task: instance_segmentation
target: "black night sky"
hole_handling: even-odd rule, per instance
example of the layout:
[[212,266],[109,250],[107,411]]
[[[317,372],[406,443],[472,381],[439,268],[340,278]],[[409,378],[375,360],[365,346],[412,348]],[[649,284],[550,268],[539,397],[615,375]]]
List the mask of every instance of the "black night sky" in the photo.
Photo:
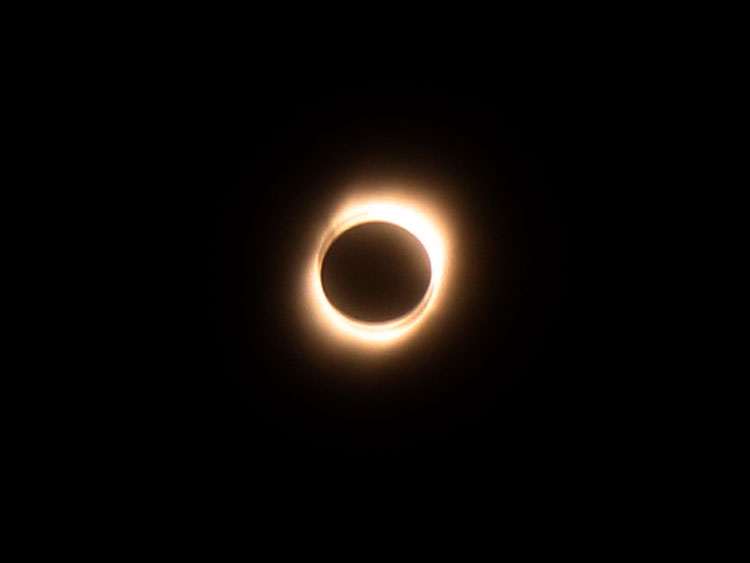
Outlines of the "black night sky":
[[[164,411],[170,440],[194,449],[196,458],[236,466],[317,464],[348,457],[389,460],[438,456],[448,464],[471,458],[501,464],[513,459],[564,460],[597,455],[621,425],[615,414],[624,407],[625,367],[613,350],[627,329],[615,321],[621,303],[610,288],[612,256],[604,234],[614,212],[611,203],[623,184],[613,163],[622,147],[615,110],[589,90],[590,78],[564,73],[514,78],[498,73],[394,77],[371,73],[325,75],[313,73],[291,76],[231,74],[196,84],[168,100],[164,159],[175,165],[161,192],[170,211],[163,260],[188,266],[165,290],[184,324],[178,334],[164,334],[173,358],[160,367],[168,380]],[[351,179],[381,178],[446,188],[462,221],[460,254],[466,266],[456,300],[435,332],[405,353],[376,363],[356,358],[315,358],[303,343],[295,315],[296,267],[310,234],[310,217],[328,207]]]

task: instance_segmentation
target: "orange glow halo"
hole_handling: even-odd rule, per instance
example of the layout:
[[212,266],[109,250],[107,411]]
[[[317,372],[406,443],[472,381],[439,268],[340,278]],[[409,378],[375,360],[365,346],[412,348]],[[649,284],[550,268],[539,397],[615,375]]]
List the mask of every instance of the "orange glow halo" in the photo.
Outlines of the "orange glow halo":
[[[369,347],[381,347],[401,342],[423,324],[440,303],[444,293],[449,270],[446,228],[439,215],[432,207],[405,196],[382,196],[362,196],[351,199],[337,210],[317,242],[313,255],[306,270],[305,299],[318,328],[328,332],[339,339]],[[431,268],[431,280],[423,298],[415,308],[401,317],[386,322],[365,322],[346,316],[329,302],[322,287],[321,274],[322,263],[329,247],[342,233],[356,226],[368,222],[387,222],[405,229],[419,240],[428,254]]]

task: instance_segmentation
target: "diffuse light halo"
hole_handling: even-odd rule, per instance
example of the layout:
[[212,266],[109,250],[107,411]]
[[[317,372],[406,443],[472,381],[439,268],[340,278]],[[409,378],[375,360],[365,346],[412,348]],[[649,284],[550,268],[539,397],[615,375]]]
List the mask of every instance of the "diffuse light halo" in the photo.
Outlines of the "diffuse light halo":
[[[365,345],[381,346],[395,344],[414,332],[427,318],[435,308],[444,288],[447,260],[446,240],[436,213],[432,212],[428,206],[405,197],[387,196],[380,195],[353,199],[341,206],[324,228],[316,246],[308,271],[307,292],[314,317],[318,320],[318,327],[348,341]],[[429,259],[431,274],[429,284],[421,300],[412,310],[397,318],[381,322],[368,322],[349,317],[331,304],[323,289],[321,275],[323,261],[330,246],[343,233],[356,226],[373,222],[384,222],[400,227],[414,236],[424,248]]]

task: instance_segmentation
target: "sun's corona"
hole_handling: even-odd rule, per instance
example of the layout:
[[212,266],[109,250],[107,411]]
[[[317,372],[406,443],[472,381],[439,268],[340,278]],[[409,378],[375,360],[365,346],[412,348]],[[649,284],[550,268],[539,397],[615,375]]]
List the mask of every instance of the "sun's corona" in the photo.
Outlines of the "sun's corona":
[[[390,345],[401,341],[416,330],[433,312],[444,290],[447,265],[447,251],[444,233],[436,214],[429,206],[403,196],[399,197],[356,197],[340,207],[331,217],[318,240],[306,274],[306,290],[307,306],[311,308],[319,329],[328,331],[336,337],[364,345],[381,346]],[[382,322],[367,322],[348,317],[331,304],[324,291],[321,278],[323,260],[331,244],[343,233],[356,226],[372,222],[385,222],[401,227],[417,238],[424,248],[429,258],[431,273],[430,282],[422,299],[411,311],[397,318]]]

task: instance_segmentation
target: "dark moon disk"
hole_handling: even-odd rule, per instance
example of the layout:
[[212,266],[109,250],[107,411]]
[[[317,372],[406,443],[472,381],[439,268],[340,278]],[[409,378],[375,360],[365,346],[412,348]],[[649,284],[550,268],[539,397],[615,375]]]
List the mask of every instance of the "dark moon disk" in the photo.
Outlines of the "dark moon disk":
[[430,282],[431,272],[428,254],[420,241],[405,229],[386,222],[371,222],[356,226],[342,233],[330,246],[324,258],[321,270],[321,280],[324,291],[330,303],[346,316],[362,321],[381,322],[398,318],[415,308],[423,298]]

